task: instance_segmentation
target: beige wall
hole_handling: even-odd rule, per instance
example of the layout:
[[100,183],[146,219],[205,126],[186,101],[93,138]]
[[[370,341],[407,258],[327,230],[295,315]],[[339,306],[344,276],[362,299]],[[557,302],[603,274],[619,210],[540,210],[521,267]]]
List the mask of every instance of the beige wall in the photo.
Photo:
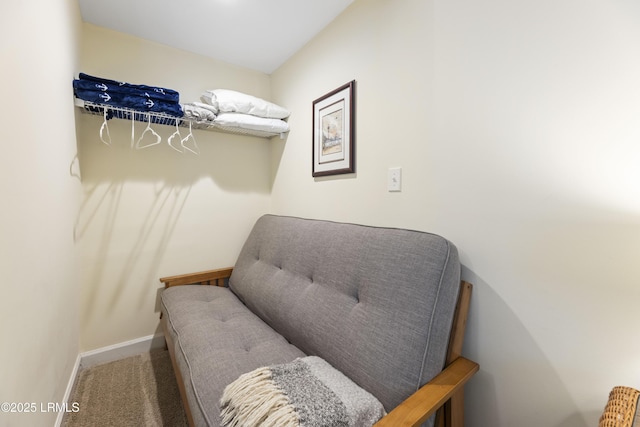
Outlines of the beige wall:
[[74,244],[74,221],[79,209],[80,182],[68,172],[77,150],[74,122],[73,96],[69,85],[76,71],[78,56],[77,47],[80,25],[79,11],[74,0],[42,0],[33,2],[3,2],[0,8],[0,52],[2,75],[0,108],[2,153],[0,157],[0,193],[3,202],[0,217],[0,270],[2,277],[0,308],[0,402],[27,402],[36,404],[36,413],[0,413],[0,426],[49,426],[55,423],[57,412],[41,411],[40,404],[61,403],[78,353],[79,331],[77,259]]
[[[165,143],[175,128],[163,126],[152,126],[162,137],[161,145],[139,150],[131,150],[131,122],[122,120],[110,120],[111,147],[104,144],[98,139],[102,117],[81,115],[78,121],[79,150],[84,196],[76,222],[76,232],[82,259],[82,351],[90,350],[157,333],[158,324],[157,291],[161,288],[158,277],[233,265],[243,240],[256,218],[270,209],[270,141],[265,139],[202,131],[193,131],[202,154],[177,153]],[[82,35],[81,71],[93,75],[135,83],[162,86],[180,91],[180,102],[196,101],[204,90],[224,87],[270,98],[269,76],[84,23]],[[135,126],[136,141],[146,126],[139,122]]]
[[[468,386],[467,425],[474,427],[548,426],[579,427],[596,425],[611,388],[619,383],[640,388],[640,348],[635,308],[640,297],[638,254],[640,250],[640,103],[640,63],[635,42],[640,39],[640,7],[632,0],[601,2],[565,1],[520,2],[488,1],[359,0],[272,76],[273,99],[293,110],[289,139],[273,144],[272,210],[276,213],[413,228],[441,233],[458,245],[465,267],[464,275],[475,283],[465,354],[479,361],[482,369]],[[357,174],[316,180],[311,177],[311,100],[353,79],[357,80]],[[403,192],[386,192],[387,168],[403,167]]]

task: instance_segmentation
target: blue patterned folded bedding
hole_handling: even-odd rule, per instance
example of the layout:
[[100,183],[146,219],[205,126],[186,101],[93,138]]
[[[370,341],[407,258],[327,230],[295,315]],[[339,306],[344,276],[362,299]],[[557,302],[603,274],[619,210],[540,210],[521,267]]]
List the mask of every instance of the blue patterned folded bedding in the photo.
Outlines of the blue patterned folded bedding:
[[79,73],[79,79],[77,80],[78,88],[88,90],[92,90],[107,91],[113,93],[122,93],[134,95],[144,95],[148,97],[169,102],[179,102],[179,93],[175,90],[159,87],[144,85],[138,85],[92,76],[85,73]]
[[137,85],[91,76],[81,72],[78,79],[74,79],[73,83],[74,93],[77,98],[99,104],[131,109],[144,112],[162,113],[177,117],[182,117],[184,113],[179,101],[179,95],[176,91],[165,88],[143,85]]

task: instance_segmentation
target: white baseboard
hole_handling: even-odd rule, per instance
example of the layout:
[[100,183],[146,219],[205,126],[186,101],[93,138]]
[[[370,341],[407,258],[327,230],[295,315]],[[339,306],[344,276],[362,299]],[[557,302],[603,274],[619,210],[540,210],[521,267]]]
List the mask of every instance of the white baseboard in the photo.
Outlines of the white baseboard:
[[[68,382],[62,402],[69,402],[71,395],[79,369],[81,362],[81,356],[82,355],[78,354]],[[64,409],[59,412],[58,413],[55,424],[55,427],[61,427],[62,423],[65,413]]]
[[164,335],[160,332],[159,334],[151,335],[128,341],[86,352],[80,354],[81,360],[80,365],[82,369],[118,360],[153,350],[163,348],[165,345]]

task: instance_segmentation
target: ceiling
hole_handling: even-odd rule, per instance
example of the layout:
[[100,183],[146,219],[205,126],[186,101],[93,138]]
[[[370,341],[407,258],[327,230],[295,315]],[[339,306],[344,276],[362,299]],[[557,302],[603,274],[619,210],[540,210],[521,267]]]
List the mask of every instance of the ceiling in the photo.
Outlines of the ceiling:
[[78,0],[83,21],[96,25],[255,70],[270,74],[301,48],[354,1],[352,0],[110,0]]

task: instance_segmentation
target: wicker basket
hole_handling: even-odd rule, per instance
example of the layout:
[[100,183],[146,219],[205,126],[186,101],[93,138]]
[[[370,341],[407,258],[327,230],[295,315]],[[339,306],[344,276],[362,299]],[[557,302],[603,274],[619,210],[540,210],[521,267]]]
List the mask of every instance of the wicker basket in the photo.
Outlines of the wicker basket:
[[634,424],[640,391],[633,388],[621,386],[613,387],[610,393],[608,401],[603,414],[600,419],[599,427],[632,427]]

